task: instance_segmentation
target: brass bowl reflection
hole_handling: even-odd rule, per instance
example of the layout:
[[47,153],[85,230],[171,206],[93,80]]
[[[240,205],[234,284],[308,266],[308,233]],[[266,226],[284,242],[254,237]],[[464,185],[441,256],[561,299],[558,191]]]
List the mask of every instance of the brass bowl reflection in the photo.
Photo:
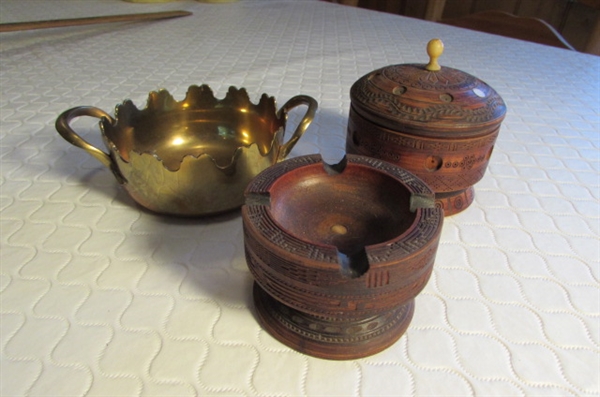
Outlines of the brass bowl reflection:
[[[117,180],[137,203],[155,212],[174,215],[195,216],[219,213],[240,207],[244,201],[243,193],[250,180],[263,170],[286,157],[314,118],[318,103],[313,98],[303,95],[293,97],[277,111],[274,98],[263,94],[258,104],[251,103],[246,90],[231,87],[224,99],[216,99],[209,85],[189,86],[185,99],[177,101],[165,90],[150,93],[146,108],[140,110],[129,100],[117,105],[114,118],[96,107],[76,107],[63,112],[56,121],[56,128],[62,137],[72,144],[85,150],[112,171]],[[108,153],[93,146],[80,137],[70,126],[74,118],[88,116],[99,118],[103,141],[108,149]],[[307,105],[306,112],[290,139],[284,143],[287,114],[293,107]]]

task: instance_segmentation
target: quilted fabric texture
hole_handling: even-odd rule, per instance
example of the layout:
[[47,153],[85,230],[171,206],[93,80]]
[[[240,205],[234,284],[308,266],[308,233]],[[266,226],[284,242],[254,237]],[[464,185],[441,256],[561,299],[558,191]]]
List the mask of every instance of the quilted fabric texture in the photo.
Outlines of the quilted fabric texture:
[[[368,396],[417,395],[592,396],[600,394],[600,315],[599,208],[600,58],[568,51],[397,16],[317,1],[244,0],[227,4],[207,4],[189,0],[158,4],[136,4],[114,0],[1,0],[0,22],[8,22],[182,9],[193,12],[192,16],[161,21],[110,24],[7,33],[0,36],[1,254],[1,395],[125,395]],[[127,97],[143,108],[149,91],[165,88],[182,100],[189,85],[207,83],[221,99],[229,86],[245,87],[255,103],[263,92],[276,97],[280,105],[296,94],[312,95],[321,105],[315,121],[290,155],[320,153],[331,163],[344,155],[350,85],[365,73],[390,64],[426,61],[425,44],[433,37],[443,38],[446,50],[439,62],[479,77],[497,90],[509,108],[486,175],[476,186],[475,202],[467,211],[446,219],[432,279],[416,300],[416,314],[406,334],[387,351],[361,360],[336,362],[307,357],[280,344],[258,325],[251,300],[252,279],[244,259],[240,212],[204,219],[179,219],[154,215],[139,208],[121,189],[109,170],[83,151],[68,144],[57,134],[53,123],[60,112],[77,105],[93,105],[110,112]],[[84,138],[102,148],[96,120],[81,118],[74,125]],[[290,117],[290,127],[303,111]]]

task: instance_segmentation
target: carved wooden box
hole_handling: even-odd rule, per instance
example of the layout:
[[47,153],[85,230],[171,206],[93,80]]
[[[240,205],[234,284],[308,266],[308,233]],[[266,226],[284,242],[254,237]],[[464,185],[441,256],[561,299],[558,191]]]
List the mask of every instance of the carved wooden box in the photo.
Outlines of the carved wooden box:
[[456,69],[440,66],[436,61],[444,49],[440,40],[431,40],[427,49],[431,59],[429,64],[402,64],[385,67],[371,72],[357,80],[350,90],[351,102],[346,147],[348,153],[362,154],[392,162],[420,177],[435,191],[437,204],[444,209],[446,216],[457,213],[470,206],[474,196],[473,185],[484,176],[506,109],[505,103],[495,90],[484,82],[471,75]]

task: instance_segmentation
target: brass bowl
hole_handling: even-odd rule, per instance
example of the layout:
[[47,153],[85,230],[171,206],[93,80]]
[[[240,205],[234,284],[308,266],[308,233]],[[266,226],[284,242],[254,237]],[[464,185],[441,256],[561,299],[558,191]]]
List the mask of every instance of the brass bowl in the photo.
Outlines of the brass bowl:
[[257,176],[246,189],[246,202],[242,209],[246,260],[255,280],[253,295],[258,319],[270,334],[285,344],[303,353],[327,359],[355,359],[376,353],[390,346],[405,332],[412,318],[415,297],[424,288],[432,272],[443,221],[443,211],[435,206],[434,193],[422,180],[398,166],[373,158],[349,154],[340,164],[332,166],[323,163],[319,155],[295,157],[270,167]]
[[[150,92],[146,108],[140,110],[129,100],[117,105],[114,118],[102,110],[94,107],[76,107],[63,112],[56,121],[56,128],[62,137],[72,144],[85,150],[112,171],[117,180],[137,203],[155,212],[183,216],[198,216],[220,213],[240,207],[244,201],[243,193],[250,180],[263,170],[286,157],[314,118],[318,103],[313,98],[303,95],[294,96],[277,111],[274,98],[263,94],[258,104],[252,104],[244,88],[231,87],[224,99],[216,99],[210,86],[189,86],[185,99],[177,101],[165,90]],[[78,135],[70,126],[71,121],[80,116],[98,117],[103,140],[108,149],[108,153],[91,145]],[[305,104],[308,109],[290,139],[284,143],[284,137],[288,112],[293,108]]]

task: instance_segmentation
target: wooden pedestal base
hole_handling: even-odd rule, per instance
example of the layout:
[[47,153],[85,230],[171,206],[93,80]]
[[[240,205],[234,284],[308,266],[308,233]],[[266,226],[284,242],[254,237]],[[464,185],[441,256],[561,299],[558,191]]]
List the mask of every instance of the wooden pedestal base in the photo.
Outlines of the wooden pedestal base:
[[436,193],[435,197],[437,206],[443,208],[444,212],[444,216],[450,216],[461,212],[470,206],[474,199],[474,190],[473,186],[471,186],[465,190],[443,193]]
[[410,300],[405,304],[386,312],[362,318],[330,318],[311,315],[291,308],[279,302],[266,293],[258,284],[254,283],[253,295],[257,314],[262,326],[274,337],[289,347],[306,354],[325,359],[340,360],[358,359],[380,352],[394,343],[404,334],[412,318],[414,310],[414,299]]

